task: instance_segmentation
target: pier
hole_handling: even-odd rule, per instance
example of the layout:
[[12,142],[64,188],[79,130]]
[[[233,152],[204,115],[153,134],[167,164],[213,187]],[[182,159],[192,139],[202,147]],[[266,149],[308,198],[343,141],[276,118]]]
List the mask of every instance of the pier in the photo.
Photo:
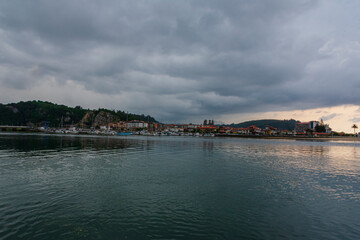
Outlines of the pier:
[[4,125],[0,125],[0,131],[28,131],[33,128],[30,127],[28,126],[14,126]]

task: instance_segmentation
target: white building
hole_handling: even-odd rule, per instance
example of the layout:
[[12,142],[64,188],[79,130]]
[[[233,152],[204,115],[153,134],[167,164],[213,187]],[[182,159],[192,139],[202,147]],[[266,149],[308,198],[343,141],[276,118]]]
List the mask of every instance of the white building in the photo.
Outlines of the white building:
[[132,122],[127,122],[126,125],[127,128],[130,129],[144,128],[148,128],[148,124],[147,122],[139,121],[130,121]]
[[326,133],[331,133],[332,131],[332,130],[329,126],[329,124],[325,124],[324,127],[325,125],[325,129]]

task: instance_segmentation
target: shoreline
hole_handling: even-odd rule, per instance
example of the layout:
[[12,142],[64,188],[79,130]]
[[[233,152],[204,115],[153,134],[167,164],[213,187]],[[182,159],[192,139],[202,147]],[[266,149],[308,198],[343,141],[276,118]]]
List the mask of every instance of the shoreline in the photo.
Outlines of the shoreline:
[[[360,137],[342,136],[330,136],[326,137],[306,136],[267,136],[245,135],[218,135],[212,136],[187,136],[190,137],[215,138],[240,138],[257,139],[280,140],[291,140],[312,141],[360,141]],[[122,137],[137,136],[141,136],[150,137],[148,136],[157,137],[169,137],[163,135],[161,136],[134,134],[127,136],[116,135],[96,134],[86,134],[78,133],[74,134],[70,133],[56,133],[52,132],[34,131],[0,131],[0,134],[42,134],[46,135],[79,136],[90,136],[113,137]],[[185,137],[183,136],[170,135],[176,137]]]
[[339,141],[360,141],[360,137],[342,136],[332,136],[326,137],[306,136],[261,136],[243,135],[216,135],[216,137],[221,137],[240,138],[249,138],[268,139],[277,139],[282,140],[280,139],[289,140],[309,140],[328,141],[334,141],[332,140]]

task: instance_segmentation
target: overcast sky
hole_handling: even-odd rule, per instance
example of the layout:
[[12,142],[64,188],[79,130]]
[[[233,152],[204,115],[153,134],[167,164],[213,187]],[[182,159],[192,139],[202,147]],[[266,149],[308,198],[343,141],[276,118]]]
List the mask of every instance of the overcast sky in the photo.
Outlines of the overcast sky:
[[[0,5],[0,102],[4,103],[40,99],[73,106],[80,105],[87,108],[104,107],[151,115],[164,122],[200,122],[205,118],[218,119],[225,122],[234,122],[244,120],[240,116],[258,117],[277,112],[290,113],[319,109],[325,112],[316,117],[338,118],[343,112],[326,111],[338,106],[352,106],[357,110],[360,103],[360,1],[302,0],[241,1],[185,0],[108,1],[70,0],[55,1],[41,0],[1,0]],[[360,110],[351,117],[354,122],[360,122]]]

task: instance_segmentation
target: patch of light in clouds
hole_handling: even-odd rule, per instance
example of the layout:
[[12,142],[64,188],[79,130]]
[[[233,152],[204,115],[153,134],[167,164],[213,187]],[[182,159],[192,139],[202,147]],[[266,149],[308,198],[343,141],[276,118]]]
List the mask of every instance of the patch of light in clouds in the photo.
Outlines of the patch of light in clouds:
[[340,106],[324,108],[321,108],[302,110],[283,111],[267,112],[263,113],[247,114],[225,115],[220,118],[222,120],[226,119],[228,123],[230,121],[235,123],[243,121],[263,119],[293,119],[298,120],[304,122],[313,121],[311,120],[320,121],[322,118],[326,124],[329,124],[333,131],[338,131],[351,132],[353,131],[351,127],[354,123],[360,122],[360,112],[356,110],[359,109],[357,105],[344,105]]

